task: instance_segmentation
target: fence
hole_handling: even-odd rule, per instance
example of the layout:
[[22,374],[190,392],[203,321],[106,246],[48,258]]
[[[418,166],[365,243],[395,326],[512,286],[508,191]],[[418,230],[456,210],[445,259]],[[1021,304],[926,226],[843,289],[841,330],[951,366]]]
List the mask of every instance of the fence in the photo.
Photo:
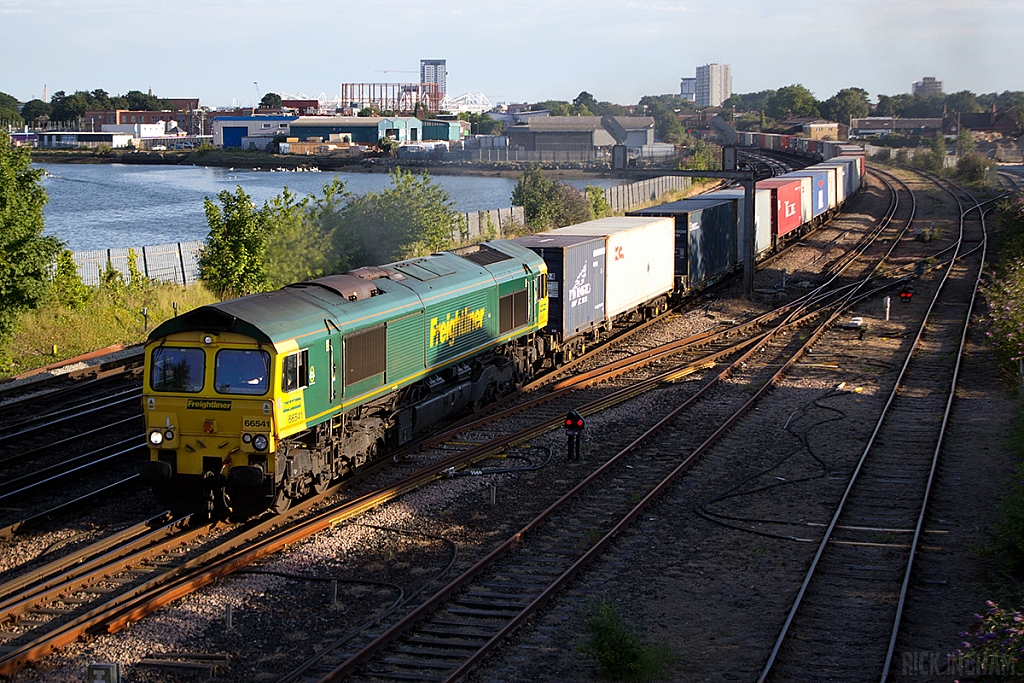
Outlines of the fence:
[[[136,269],[146,277],[157,281],[178,283],[186,286],[198,280],[198,255],[204,244],[203,240],[134,248]],[[654,201],[669,192],[687,189],[691,183],[690,177],[664,176],[604,189],[606,201],[614,212],[625,212],[641,204]],[[463,213],[466,229],[463,235],[453,234],[452,238],[455,243],[470,241],[479,238],[496,238],[505,235],[511,227],[525,225],[524,207],[513,207]],[[131,250],[127,248],[74,252],[73,257],[83,283],[93,286],[99,285],[101,274],[109,264],[128,280],[130,276],[129,259]]]
[[[909,158],[914,158],[918,155],[923,154],[931,154],[930,148],[900,148],[882,147],[871,145],[864,145],[865,155],[871,158],[892,160],[896,159],[898,154],[902,152]],[[944,168],[955,168],[957,163],[958,159],[955,155],[947,155],[944,159]]]
[[690,187],[692,181],[690,177],[674,176],[662,176],[637,182],[605,189],[605,197],[612,210],[616,212],[622,212],[630,210],[638,205],[654,201],[669,192],[684,190]]

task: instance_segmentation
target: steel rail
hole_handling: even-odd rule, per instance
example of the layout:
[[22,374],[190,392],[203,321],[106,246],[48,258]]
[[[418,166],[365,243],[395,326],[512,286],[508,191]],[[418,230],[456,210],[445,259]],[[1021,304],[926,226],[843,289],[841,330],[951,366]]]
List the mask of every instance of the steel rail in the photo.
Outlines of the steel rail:
[[886,418],[909,367],[910,363],[919,344],[930,316],[940,296],[956,262],[956,256],[959,252],[959,246],[963,240],[963,225],[961,220],[960,236],[957,242],[957,250],[947,267],[925,314],[892,389],[865,447],[851,475],[850,479],[823,535],[807,572],[766,663],[758,678],[758,683],[765,683],[772,669],[809,586],[832,535],[847,501]]

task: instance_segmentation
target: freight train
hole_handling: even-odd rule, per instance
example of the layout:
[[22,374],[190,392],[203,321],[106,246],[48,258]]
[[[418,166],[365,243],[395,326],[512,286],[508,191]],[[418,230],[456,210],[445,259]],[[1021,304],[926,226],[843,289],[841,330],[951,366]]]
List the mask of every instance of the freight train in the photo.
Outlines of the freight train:
[[[655,315],[682,294],[704,288],[737,268],[742,192],[725,190],[637,212],[635,216],[607,218],[511,240],[497,240],[378,267],[366,267],[196,309],[160,324],[150,335],[146,345],[143,405],[150,458],[140,470],[159,500],[175,513],[198,512],[201,516],[245,518],[270,510],[280,513],[296,501],[375,460],[380,452],[407,444],[432,425],[516,390],[545,366],[568,362],[620,322]],[[758,184],[755,200],[758,252],[764,255],[833,214],[859,186],[864,162],[857,156],[832,160]]]

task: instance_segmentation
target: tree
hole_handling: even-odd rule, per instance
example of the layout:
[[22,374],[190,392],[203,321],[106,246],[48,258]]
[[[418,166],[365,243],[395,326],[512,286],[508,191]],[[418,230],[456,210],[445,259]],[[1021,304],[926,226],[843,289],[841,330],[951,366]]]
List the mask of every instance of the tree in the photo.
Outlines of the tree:
[[686,136],[685,130],[679,122],[674,110],[655,97],[645,96],[638,103],[646,109],[647,114],[655,119],[655,130],[656,136],[665,142],[673,144],[680,144]]
[[41,182],[43,170],[31,168],[31,158],[28,149],[12,147],[7,133],[0,131],[0,339],[7,339],[16,327],[18,314],[37,305],[47,292],[50,269],[63,245],[54,237],[43,237],[44,217],[43,210],[47,197]]
[[932,141],[930,145],[930,153],[928,157],[927,166],[928,169],[937,173],[941,173],[945,167],[945,160],[947,153],[947,146],[945,138],[940,131]]
[[978,102],[974,93],[970,91],[965,90],[950,94],[945,97],[945,104],[947,111],[961,113],[980,113],[982,109]]
[[820,111],[822,116],[832,121],[847,124],[854,118],[863,118],[869,116],[871,110],[868,92],[860,88],[847,88],[841,90],[835,95],[821,104]]
[[266,270],[269,288],[278,288],[294,282],[309,280],[333,272],[334,266],[330,246],[335,226],[334,216],[350,196],[344,182],[336,178],[322,186],[322,196],[310,195],[300,199],[285,187],[281,194],[268,201],[264,206],[269,234],[267,245]]
[[985,180],[985,172],[995,164],[982,154],[974,151],[972,151],[958,157],[956,174],[958,178],[970,182],[981,182]]
[[478,114],[462,112],[457,116],[461,120],[471,123],[471,134],[492,135],[500,135],[503,130],[504,126],[503,122],[493,119],[486,113]]
[[416,174],[397,168],[391,172],[391,187],[380,192],[370,192],[353,198],[333,214],[325,213],[324,218],[332,222],[333,254],[337,268],[344,269],[368,265],[378,265],[420,254],[430,253],[450,247],[454,238],[462,236],[466,228],[464,216],[458,211],[446,190],[432,181],[428,173]]
[[259,103],[259,108],[272,109],[280,109],[282,102],[282,98],[279,94],[271,92],[267,92],[261,99]]
[[590,185],[587,185],[585,189],[586,194],[591,206],[593,218],[601,218],[611,216],[613,212],[605,196],[605,192],[602,188]]
[[781,87],[767,100],[765,110],[768,115],[776,119],[788,117],[815,117],[819,115],[818,104],[813,94],[803,86],[799,84]]
[[226,190],[217,194],[220,207],[207,197],[204,202],[206,217],[210,229],[206,244],[199,256],[200,277],[210,289],[222,297],[244,296],[269,289],[266,271],[265,257],[269,235],[267,211],[256,208],[248,194],[239,186],[234,194]]
[[511,197],[512,205],[524,206],[524,215],[527,225],[535,232],[569,225],[593,219],[594,211],[589,193],[584,193],[569,184],[552,181],[544,176],[539,166],[532,166],[521,175]]
[[19,102],[12,96],[0,91],[0,125],[7,124],[5,125],[21,126],[23,121],[22,116],[18,114]]
[[776,90],[765,90],[754,93],[740,94],[734,94],[723,103],[723,108],[735,108],[737,112],[761,112],[765,109],[768,99],[775,94]]
[[961,127],[958,133],[956,141],[957,156],[963,156],[975,151],[976,147],[976,144],[971,133],[968,129]]
[[41,117],[49,117],[51,113],[52,109],[50,104],[38,99],[34,99],[27,102],[23,105],[21,115],[26,123],[31,124]]
[[153,111],[157,111],[169,109],[170,105],[168,101],[154,96],[150,93],[142,93],[141,91],[133,90],[125,94],[125,98],[127,101],[127,108],[132,110]]

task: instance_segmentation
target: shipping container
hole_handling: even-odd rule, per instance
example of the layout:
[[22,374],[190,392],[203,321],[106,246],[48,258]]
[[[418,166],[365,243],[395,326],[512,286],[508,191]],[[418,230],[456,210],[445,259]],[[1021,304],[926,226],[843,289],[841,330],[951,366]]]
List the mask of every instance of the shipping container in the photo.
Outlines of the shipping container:
[[859,181],[857,160],[852,157],[837,157],[821,164],[835,167],[842,170],[842,175],[843,201],[849,198],[859,187]]
[[674,286],[674,262],[675,230],[674,221],[668,218],[610,217],[553,230],[548,234],[596,236],[605,238],[606,254],[606,315],[611,318],[636,309],[644,304],[672,291]]
[[[830,207],[829,171],[812,166],[804,169],[785,174],[781,177],[806,177],[810,183],[810,199],[808,203],[811,213],[811,217],[817,217],[826,212]],[[804,199],[808,198],[805,193]],[[805,223],[807,219],[805,214]]]
[[546,332],[564,341],[602,326],[607,319],[605,303],[606,247],[604,238],[580,235],[558,235],[548,232],[515,238],[514,242],[533,251],[545,261],[548,271],[547,289],[549,302]]
[[800,213],[800,220],[801,224],[809,225],[813,218],[812,201],[812,185],[811,178],[807,176],[788,173],[776,177],[779,178],[794,179],[800,183],[801,208]]
[[738,260],[736,203],[730,199],[713,199],[702,196],[664,204],[633,212],[628,215],[670,217],[674,219],[675,231],[675,267],[677,279],[689,288],[697,287],[731,269]]
[[[771,226],[771,191],[766,189],[756,189],[754,193],[754,208],[755,258],[772,249]],[[739,261],[743,260],[745,251],[742,241],[743,230],[741,224],[745,199],[745,192],[741,189],[727,189],[704,194],[702,198],[715,199],[728,199],[736,202],[737,230],[737,257]]]
[[800,227],[802,210],[801,203],[801,179],[787,179],[777,178],[758,182],[757,189],[770,189],[772,197],[771,205],[772,227],[772,235],[775,241]]
[[851,168],[851,175],[847,184],[851,194],[857,191],[860,187],[863,176],[863,155],[843,154],[832,159],[833,162],[844,162],[849,164]]

